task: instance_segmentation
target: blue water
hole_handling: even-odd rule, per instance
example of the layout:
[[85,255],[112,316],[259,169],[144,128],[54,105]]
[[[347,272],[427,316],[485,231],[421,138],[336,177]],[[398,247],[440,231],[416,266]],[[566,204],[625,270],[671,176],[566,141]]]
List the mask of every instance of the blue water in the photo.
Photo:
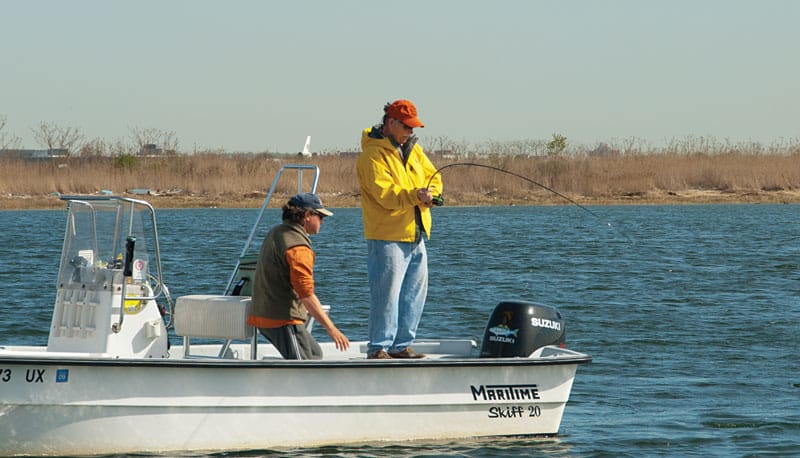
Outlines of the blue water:
[[[500,456],[518,455],[568,457],[601,456],[790,456],[800,454],[800,225],[800,205],[702,205],[591,207],[597,218],[575,206],[527,207],[435,208],[433,239],[428,243],[431,276],[429,297],[418,336],[482,340],[484,325],[494,305],[505,298],[536,301],[558,307],[566,318],[568,347],[594,355],[593,364],[580,366],[558,437],[546,439],[484,439],[263,451],[228,456],[296,455],[301,456]],[[0,211],[0,344],[46,344],[64,224],[64,211]],[[165,279],[173,295],[222,293],[256,214],[256,210],[158,210]],[[332,307],[333,320],[352,339],[366,339],[367,291],[360,213],[358,209],[338,209],[313,239],[317,255],[317,294]],[[278,221],[277,210],[268,210],[267,226]]]

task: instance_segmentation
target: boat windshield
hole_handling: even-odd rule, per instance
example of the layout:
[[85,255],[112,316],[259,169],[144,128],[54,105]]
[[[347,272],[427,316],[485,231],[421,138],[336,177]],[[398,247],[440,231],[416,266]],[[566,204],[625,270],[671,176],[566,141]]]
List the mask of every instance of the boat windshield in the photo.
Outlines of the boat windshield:
[[128,240],[134,240],[134,245],[130,274],[134,283],[148,282],[151,262],[150,245],[154,245],[157,251],[157,238],[152,207],[146,202],[114,196],[97,197],[93,196],[65,197],[61,198],[69,201],[67,223],[58,281],[60,285],[79,282],[83,284],[92,283],[91,279],[97,277],[100,271],[123,271]]

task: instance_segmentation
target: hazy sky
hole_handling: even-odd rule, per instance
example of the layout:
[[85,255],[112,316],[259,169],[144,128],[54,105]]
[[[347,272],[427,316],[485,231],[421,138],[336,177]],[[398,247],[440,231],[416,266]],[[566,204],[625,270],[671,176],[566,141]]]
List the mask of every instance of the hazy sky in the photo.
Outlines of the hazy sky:
[[38,148],[30,131],[42,121],[78,129],[87,137],[111,141],[129,138],[133,128],[175,132],[181,151],[210,148],[238,151],[298,152],[309,134],[313,150],[359,150],[360,130],[378,122],[385,102],[400,98],[413,99],[427,127],[416,131],[423,141],[444,137],[464,143],[549,139],[554,132],[567,136],[568,143],[589,145],[634,137],[656,145],[690,136],[711,136],[719,140],[769,142],[800,137],[800,0],[767,0],[473,1],[469,0],[337,1],[73,1],[0,0],[0,116],[6,116],[5,133],[21,137],[24,148]]

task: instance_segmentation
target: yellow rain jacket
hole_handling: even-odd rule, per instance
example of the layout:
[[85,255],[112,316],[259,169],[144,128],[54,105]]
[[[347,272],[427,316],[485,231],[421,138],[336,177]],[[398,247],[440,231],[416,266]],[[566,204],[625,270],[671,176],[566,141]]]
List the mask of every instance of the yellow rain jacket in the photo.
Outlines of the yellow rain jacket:
[[[415,143],[405,164],[400,153],[390,139],[377,134],[378,126],[363,130],[361,142],[362,150],[357,162],[357,173],[360,185],[362,214],[365,238],[375,240],[413,242],[416,236],[415,208],[419,207],[421,220],[426,236],[430,239],[431,219],[430,209],[423,206],[417,195],[417,189],[428,187],[428,180],[435,175],[429,187],[434,196],[442,193],[441,174],[435,174],[436,168],[424,153],[422,147]],[[373,130],[377,130],[374,134],[370,135]]]

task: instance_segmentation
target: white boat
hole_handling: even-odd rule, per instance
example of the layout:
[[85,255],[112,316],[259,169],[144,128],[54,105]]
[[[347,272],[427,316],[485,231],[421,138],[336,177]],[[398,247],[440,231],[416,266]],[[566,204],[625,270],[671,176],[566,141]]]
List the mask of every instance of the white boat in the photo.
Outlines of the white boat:
[[[489,320],[481,349],[474,340],[417,340],[413,348],[429,356],[418,360],[368,360],[365,356],[366,342],[353,342],[347,352],[338,352],[330,342],[321,342],[325,359],[313,361],[287,361],[245,324],[250,301],[246,295],[251,265],[239,260],[223,295],[188,295],[172,301],[163,280],[155,210],[146,202],[122,196],[62,196],[68,206],[66,230],[47,347],[0,345],[0,456],[94,455],[136,453],[168,454],[256,450],[380,441],[434,440],[470,437],[557,434],[578,364],[591,362],[591,356],[564,348],[564,326],[560,314],[552,308],[523,301],[500,302]],[[303,171],[314,173],[310,191],[315,192],[319,169],[306,165],[290,165],[278,172],[241,254],[245,256],[283,170],[297,170],[301,190]]]

